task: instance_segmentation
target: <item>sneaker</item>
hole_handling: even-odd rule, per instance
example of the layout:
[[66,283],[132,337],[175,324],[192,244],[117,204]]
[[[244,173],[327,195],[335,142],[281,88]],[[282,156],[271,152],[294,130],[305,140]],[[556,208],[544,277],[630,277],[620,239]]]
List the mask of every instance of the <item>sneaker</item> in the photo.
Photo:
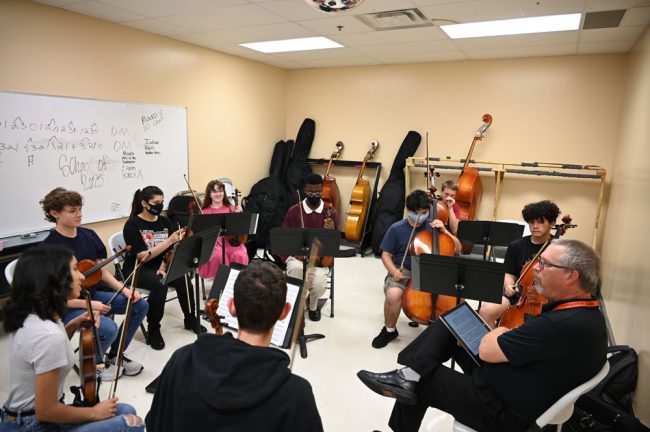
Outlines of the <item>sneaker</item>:
[[399,334],[397,330],[390,332],[387,331],[385,325],[380,332],[379,335],[374,338],[372,342],[372,347],[379,349],[384,347],[390,342],[396,338]]
[[[115,373],[116,369],[115,365],[107,363],[105,363],[105,367],[101,369],[98,369],[97,372],[98,377],[100,377],[102,382],[114,381],[115,377]],[[120,377],[122,375],[123,369],[122,367],[119,374]]]
[[160,332],[160,328],[151,328],[150,326],[148,331],[149,337],[149,341],[152,349],[157,350],[161,350],[165,348],[165,343]]
[[312,311],[310,308],[308,311],[308,316],[311,321],[320,321],[321,317],[321,312],[319,309]]
[[[190,330],[194,332],[196,335],[196,317],[192,316],[188,316],[184,318],[184,327],[186,330]],[[200,325],[199,326],[199,333],[203,333],[207,332],[207,330],[204,326]]]
[[[122,364],[122,371],[125,376],[134,376],[140,374],[144,368],[142,364],[129,358],[125,355],[123,355]],[[114,365],[116,358],[112,357],[107,357],[106,363],[110,365]]]

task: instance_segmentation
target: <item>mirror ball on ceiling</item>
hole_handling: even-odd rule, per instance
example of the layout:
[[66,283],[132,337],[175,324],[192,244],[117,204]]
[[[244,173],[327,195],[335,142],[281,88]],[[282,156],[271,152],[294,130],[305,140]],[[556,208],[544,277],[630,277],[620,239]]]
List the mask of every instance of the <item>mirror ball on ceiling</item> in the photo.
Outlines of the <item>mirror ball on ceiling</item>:
[[320,11],[330,13],[334,13],[343,12],[353,8],[360,4],[365,0],[305,0],[305,2],[314,8]]

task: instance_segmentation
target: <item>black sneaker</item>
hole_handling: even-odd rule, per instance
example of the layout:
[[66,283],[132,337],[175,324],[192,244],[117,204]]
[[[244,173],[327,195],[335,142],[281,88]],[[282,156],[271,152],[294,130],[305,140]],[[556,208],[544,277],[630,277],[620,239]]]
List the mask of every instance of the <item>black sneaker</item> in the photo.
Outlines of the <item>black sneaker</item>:
[[380,332],[378,336],[375,337],[372,342],[372,347],[377,348],[382,348],[386,346],[390,342],[396,338],[399,334],[397,330],[390,332],[387,331],[385,325]]
[[160,332],[160,328],[153,328],[149,327],[148,334],[149,332],[149,341],[152,349],[157,350],[161,350],[165,348],[165,343]]
[[321,317],[321,311],[318,309],[314,311],[313,312],[310,308],[308,311],[308,316],[311,321],[320,321]]
[[[186,330],[190,330],[194,332],[196,335],[196,317],[192,316],[186,316],[184,319],[184,327]],[[207,329],[203,326],[199,324],[199,333],[203,333],[207,332]]]

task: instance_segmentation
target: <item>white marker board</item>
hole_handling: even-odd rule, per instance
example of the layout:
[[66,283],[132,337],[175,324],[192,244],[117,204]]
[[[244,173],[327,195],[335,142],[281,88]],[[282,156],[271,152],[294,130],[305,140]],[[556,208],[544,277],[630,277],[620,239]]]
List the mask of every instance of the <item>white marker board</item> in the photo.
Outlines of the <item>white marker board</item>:
[[168,106],[107,101],[9,92],[0,92],[0,238],[41,230],[52,226],[45,218],[38,202],[51,190],[59,186],[81,193],[84,199],[83,223],[108,220],[128,216],[134,191],[148,185],[157,185],[166,194],[166,203],[179,191],[187,188],[182,175],[188,170],[187,113],[185,108]]

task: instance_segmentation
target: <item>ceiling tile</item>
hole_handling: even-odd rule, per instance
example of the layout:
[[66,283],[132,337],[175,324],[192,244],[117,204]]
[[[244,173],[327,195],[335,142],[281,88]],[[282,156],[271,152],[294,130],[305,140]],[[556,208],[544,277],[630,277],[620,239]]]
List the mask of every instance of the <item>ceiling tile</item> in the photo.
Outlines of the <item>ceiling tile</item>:
[[628,9],[622,20],[620,24],[621,27],[626,26],[647,26],[650,22],[650,6],[646,7],[641,7]]
[[[328,18],[313,20],[308,20],[300,21],[299,24],[309,29],[322,35],[334,35],[356,33],[372,31],[372,29],[352,15],[345,15],[343,16],[335,16]],[[339,30],[338,26],[342,28]]]
[[284,19],[257,5],[249,4],[249,5],[224,8],[171,16],[159,18],[163,21],[182,27],[192,28],[197,31],[204,31],[227,28],[261,25],[282,22]]
[[145,16],[123,9],[101,3],[97,1],[91,0],[66,5],[61,7],[67,10],[85,15],[91,16],[108,21],[121,23],[146,18]]
[[576,48],[575,44],[566,44],[562,45],[552,45],[528,47],[500,48],[476,50],[464,50],[471,60],[488,59],[513,58],[522,57],[531,57],[552,56],[576,54]]
[[566,31],[564,32],[557,32],[549,34],[534,34],[501,36],[497,36],[482,38],[471,38],[454,40],[454,43],[461,49],[466,50],[487,49],[513,47],[519,47],[549,45],[577,44],[578,40],[578,31]]
[[579,38],[580,42],[599,42],[612,41],[629,40],[636,41],[646,28],[643,26],[635,26],[633,27],[622,27],[612,28],[594,29],[584,30],[580,32],[580,36]]
[[631,40],[624,40],[622,41],[615,41],[593,42],[582,42],[578,44],[578,54],[587,54],[610,53],[621,53],[626,52],[633,46],[635,42]]
[[258,4],[262,7],[271,12],[291,21],[296,21],[322,18],[330,15],[319,11],[318,11],[307,5],[304,0],[275,0]]
[[346,46],[379,45],[402,42],[406,42],[444,40],[450,40],[438,27],[427,27],[425,28],[419,28],[398,30],[382,31],[374,31],[362,33],[357,33],[345,35],[330,35],[330,38]]
[[221,0],[217,1],[211,0],[98,0],[102,3],[131,11],[149,17],[160,17],[173,15],[184,14],[191,12],[208,10],[249,4],[247,0]]
[[392,64],[417,63],[447,61],[457,61],[468,60],[468,56],[462,52],[457,50],[455,51],[442,51],[426,53],[415,53],[393,54],[384,54],[371,56],[383,63]]
[[241,27],[228,29],[208,31],[204,34],[209,37],[215,42],[211,43],[221,45],[227,43],[237,44],[242,43],[264,41],[319,36],[317,34],[297,24],[290,22],[273,24],[250,27]]
[[443,51],[458,51],[457,47],[450,41],[427,41],[423,42],[418,42],[378,45],[372,45],[356,47],[354,49],[359,52],[375,57],[382,54],[393,55],[403,53],[427,53]]
[[330,68],[349,67],[366,66],[370,65],[381,64],[379,61],[365,57],[351,57],[353,58],[333,59],[314,59],[302,61],[300,63],[303,68]]
[[274,57],[296,61],[300,61],[302,59],[308,60],[315,59],[340,58],[347,58],[363,56],[363,55],[349,48],[335,48],[331,49],[324,49],[307,51],[295,52],[273,53]]
[[124,25],[148,32],[166,36],[185,34],[189,33],[191,30],[180,27],[155,19],[149,19],[125,22]]

